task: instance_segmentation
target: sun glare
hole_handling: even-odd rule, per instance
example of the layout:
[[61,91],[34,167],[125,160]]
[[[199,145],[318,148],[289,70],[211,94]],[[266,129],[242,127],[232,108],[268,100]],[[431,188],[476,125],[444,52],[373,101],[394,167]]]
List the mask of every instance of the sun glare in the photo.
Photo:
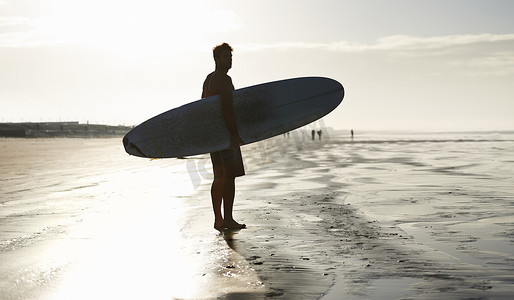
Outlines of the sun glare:
[[58,43],[74,43],[116,52],[137,54],[141,53],[148,54],[168,52],[179,44],[192,44],[217,32],[224,32],[238,28],[236,15],[229,11],[212,10],[206,1],[128,1],[124,0],[110,1],[95,0],[83,1],[59,0],[54,2],[53,15],[40,20],[38,26],[42,35],[54,40]]

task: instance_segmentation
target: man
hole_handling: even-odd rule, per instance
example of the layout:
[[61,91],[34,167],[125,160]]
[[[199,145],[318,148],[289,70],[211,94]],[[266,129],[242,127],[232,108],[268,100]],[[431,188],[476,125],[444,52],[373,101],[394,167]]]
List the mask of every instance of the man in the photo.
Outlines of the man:
[[[219,94],[224,121],[231,136],[230,141],[230,148],[219,152],[211,153],[211,159],[213,166],[214,178],[211,189],[211,195],[213,208],[215,219],[214,228],[220,231],[227,229],[239,229],[246,228],[246,224],[240,224],[234,220],[232,214],[235,192],[235,178],[246,174],[245,173],[240,148],[239,146],[243,143],[238,132],[233,105],[233,95],[234,87],[231,79],[227,74],[232,65],[232,47],[226,43],[216,46],[213,50],[213,54],[215,62],[215,71],[208,75],[203,84],[202,98]],[[223,206],[224,214],[221,213],[221,206],[223,202]]]

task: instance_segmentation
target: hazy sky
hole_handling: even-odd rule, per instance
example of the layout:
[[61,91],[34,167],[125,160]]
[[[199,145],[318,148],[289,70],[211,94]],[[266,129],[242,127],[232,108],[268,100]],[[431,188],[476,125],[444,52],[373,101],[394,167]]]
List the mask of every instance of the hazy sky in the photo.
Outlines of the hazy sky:
[[236,88],[286,78],[306,76],[326,76],[340,81],[346,89],[345,100],[335,111],[324,119],[326,125],[340,129],[477,130],[514,129],[514,1],[476,0],[380,0],[330,1],[316,0],[202,1],[138,0],[0,0],[0,122],[77,120],[83,122],[133,125],[161,112],[200,98],[203,80],[214,68],[211,48],[226,41],[235,48],[231,75]]

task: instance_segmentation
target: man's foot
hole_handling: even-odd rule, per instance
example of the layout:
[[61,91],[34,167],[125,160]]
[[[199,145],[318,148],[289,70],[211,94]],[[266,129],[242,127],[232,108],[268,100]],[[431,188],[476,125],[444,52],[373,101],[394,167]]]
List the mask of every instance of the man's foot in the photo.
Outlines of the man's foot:
[[234,220],[230,221],[225,220],[223,224],[223,227],[226,229],[230,229],[235,230],[233,229],[237,230],[246,228],[246,226],[247,225],[238,223],[235,221]]
[[220,222],[215,222],[214,224],[214,228],[219,231],[222,232],[224,228],[224,222],[222,221]]

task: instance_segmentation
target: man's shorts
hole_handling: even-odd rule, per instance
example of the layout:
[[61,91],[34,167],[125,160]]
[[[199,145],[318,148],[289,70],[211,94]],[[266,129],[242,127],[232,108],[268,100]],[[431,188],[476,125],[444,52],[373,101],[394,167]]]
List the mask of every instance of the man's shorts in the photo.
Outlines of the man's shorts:
[[240,146],[236,149],[229,149],[217,152],[210,153],[212,164],[213,166],[214,178],[218,178],[223,176],[236,177],[245,175],[245,172],[241,153]]

